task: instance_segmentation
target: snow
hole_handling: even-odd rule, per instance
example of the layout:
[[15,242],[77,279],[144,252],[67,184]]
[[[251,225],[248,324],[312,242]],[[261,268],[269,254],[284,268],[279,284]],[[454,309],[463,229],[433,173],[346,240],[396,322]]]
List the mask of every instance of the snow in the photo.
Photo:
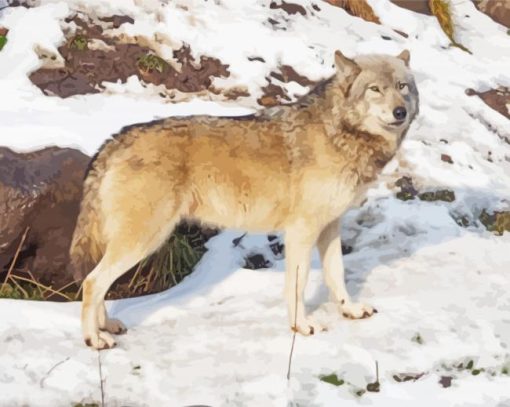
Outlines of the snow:
[[[510,406],[510,376],[500,373],[503,368],[510,369],[510,254],[510,234],[493,236],[476,221],[481,211],[510,208],[510,146],[503,139],[510,136],[510,122],[475,96],[466,96],[465,88],[483,90],[510,85],[510,44],[505,28],[475,10],[471,2],[453,2],[458,42],[470,49],[473,55],[453,47],[432,17],[412,13],[383,0],[370,0],[383,25],[370,24],[324,2],[317,3],[322,11],[314,11],[310,0],[292,1],[305,7],[307,15],[288,15],[255,0],[183,1],[42,1],[41,7],[3,9],[0,25],[9,28],[9,40],[0,54],[0,144],[25,152],[49,145],[72,146],[92,155],[103,141],[125,125],[171,115],[240,115],[252,112],[268,75],[280,65],[292,65],[298,73],[315,80],[331,75],[333,51],[338,48],[350,56],[375,52],[396,54],[407,47],[420,94],[420,113],[394,162],[390,163],[362,206],[345,214],[341,236],[355,251],[344,257],[349,289],[354,298],[373,304],[380,312],[369,320],[349,321],[339,316],[324,287],[316,254],[306,295],[309,310],[330,329],[311,337],[297,336],[290,381],[285,380],[291,341],[282,293],[284,260],[272,257],[266,237],[248,234],[237,249],[231,243],[243,231],[226,231],[208,242],[209,249],[191,276],[170,291],[148,297],[109,302],[109,310],[128,325],[128,335],[118,338],[119,348],[99,353],[86,349],[81,338],[78,304],[38,303],[0,299],[0,406],[62,406],[101,401],[100,376],[104,379],[105,405],[304,406]],[[215,87],[246,86],[252,97],[232,103],[191,96],[177,104],[162,100],[153,87],[143,87],[134,76],[125,85],[109,84],[105,93],[62,99],[44,96],[26,77],[40,66],[36,47],[56,52],[64,37],[59,21],[77,8],[97,15],[128,14],[136,23],[122,25],[112,33],[143,35],[157,43],[163,56],[187,42],[195,56],[209,55],[229,64],[230,78],[214,80]],[[394,180],[409,174],[418,190],[453,189],[457,197],[453,203],[395,200]],[[271,269],[254,271],[241,268],[245,254],[262,251],[274,264]],[[354,395],[375,379],[375,361],[379,363],[381,392]],[[392,377],[399,373],[426,373],[416,382],[397,383]],[[347,382],[339,388],[319,380],[319,376],[334,373]],[[454,367],[470,360],[483,372],[478,375]],[[465,214],[472,225],[461,229],[452,217]],[[293,83],[285,85],[291,95],[304,93],[305,89]],[[453,376],[452,387],[442,388],[438,383],[441,376]],[[286,30],[272,30],[267,18],[275,18]],[[441,161],[441,154],[451,155],[454,165]],[[261,56],[266,62],[249,62],[248,56]],[[405,31],[410,38],[403,38],[391,29]],[[418,333],[424,343],[413,340]]]

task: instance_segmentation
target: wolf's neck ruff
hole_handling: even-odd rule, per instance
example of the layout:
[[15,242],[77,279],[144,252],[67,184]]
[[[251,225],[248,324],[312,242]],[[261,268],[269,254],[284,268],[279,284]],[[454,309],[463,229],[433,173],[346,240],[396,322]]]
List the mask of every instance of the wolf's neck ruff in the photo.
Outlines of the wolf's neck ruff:
[[337,77],[333,77],[321,83],[299,102],[295,105],[282,108],[287,111],[283,114],[285,121],[292,125],[292,129],[303,126],[313,121],[321,122],[322,132],[314,134],[314,137],[325,137],[337,152],[339,156],[358,156],[358,160],[348,162],[350,169],[355,174],[359,184],[364,184],[375,180],[384,167],[394,156],[398,148],[399,142],[398,138],[390,139],[378,134],[373,134],[358,128],[349,121],[349,114],[344,106],[347,102],[343,91],[348,92],[348,87],[344,86],[345,90],[341,91],[342,87]]

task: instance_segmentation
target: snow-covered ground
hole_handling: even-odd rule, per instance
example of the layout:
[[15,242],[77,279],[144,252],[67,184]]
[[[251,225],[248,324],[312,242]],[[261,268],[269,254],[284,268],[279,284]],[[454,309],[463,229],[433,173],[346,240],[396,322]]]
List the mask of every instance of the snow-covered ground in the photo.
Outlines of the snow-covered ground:
[[[510,208],[510,146],[503,139],[510,136],[510,122],[476,97],[464,95],[466,87],[482,91],[499,86],[510,86],[510,41],[505,29],[474,9],[470,1],[453,2],[458,41],[472,51],[473,55],[452,47],[434,19],[398,8],[385,0],[370,0],[383,25],[367,23],[323,2],[295,1],[308,11],[305,16],[268,8],[268,2],[227,0],[159,2],[159,1],[43,1],[44,5],[30,10],[20,7],[3,10],[0,25],[10,29],[7,44],[0,53],[0,143],[22,152],[46,145],[75,146],[90,154],[111,134],[124,125],[174,114],[243,114],[255,107],[266,76],[280,65],[287,64],[314,81],[331,74],[333,51],[338,48],[348,55],[376,52],[394,54],[409,48],[421,100],[420,113],[397,157],[388,167],[362,207],[349,212],[343,220],[343,237],[355,250],[344,258],[351,295],[375,306],[380,312],[368,320],[352,321],[341,318],[328,298],[315,257],[307,293],[309,309],[330,328],[326,333],[296,338],[290,381],[286,377],[291,340],[283,297],[283,261],[275,259],[273,269],[253,271],[242,269],[243,255],[254,250],[268,252],[265,236],[246,236],[241,248],[233,248],[232,240],[243,232],[227,231],[209,241],[209,249],[193,274],[180,285],[162,294],[109,303],[110,311],[129,325],[128,335],[119,338],[118,348],[98,353],[84,347],[79,326],[79,305],[0,300],[0,406],[63,406],[104,401],[106,406],[320,406],[357,405],[394,406],[510,406],[510,233],[495,237],[476,221],[482,209],[497,210]],[[213,82],[218,87],[245,85],[252,97],[237,104],[196,100],[177,104],[165,103],[134,77],[125,85],[112,85],[106,93],[61,99],[45,96],[26,76],[40,65],[34,46],[55,51],[64,38],[59,22],[75,8],[85,7],[97,15],[128,14],[135,18],[135,25],[122,25],[118,31],[150,37],[157,31],[163,53],[186,42],[197,56],[206,53],[230,65],[231,77]],[[457,194],[454,203],[396,200],[394,180],[408,174],[420,190],[450,188]],[[375,361],[379,362],[380,392],[355,394],[375,379]],[[403,373],[424,374],[419,380],[400,383],[393,378]],[[340,387],[321,381],[320,376],[334,374],[346,382]],[[291,94],[301,95],[307,90],[294,83],[285,86]],[[287,30],[272,30],[267,18],[280,20]],[[453,217],[466,216],[471,226],[459,228]],[[450,388],[438,383],[442,377],[452,377]],[[261,56],[266,63],[248,61],[247,56]],[[442,153],[451,156],[453,164],[441,161]],[[409,34],[407,39],[394,32],[394,28]]]

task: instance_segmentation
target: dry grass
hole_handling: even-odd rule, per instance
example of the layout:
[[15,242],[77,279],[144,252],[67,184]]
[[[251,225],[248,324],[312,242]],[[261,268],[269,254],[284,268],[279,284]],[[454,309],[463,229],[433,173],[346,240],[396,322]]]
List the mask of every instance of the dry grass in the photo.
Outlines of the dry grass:
[[369,4],[364,0],[325,0],[329,3],[333,5],[344,9],[345,11],[354,16],[359,17],[369,22],[380,24],[380,21]]
[[[107,298],[114,299],[138,296],[159,292],[175,285],[191,273],[206,250],[204,244],[208,237],[196,226],[183,224],[179,226],[161,249],[138,264],[136,268],[115,283]],[[44,284],[40,281],[26,268],[19,265],[22,249],[30,229],[28,226],[18,244],[17,249],[5,276],[0,285],[0,298],[65,301],[76,301],[81,299],[82,281],[73,281],[58,288]]]
[[452,43],[452,45],[457,47],[471,54],[471,51],[455,40],[454,35],[454,27],[451,10],[450,4],[450,0],[429,0],[429,6],[432,13],[437,19],[442,29],[448,37]]

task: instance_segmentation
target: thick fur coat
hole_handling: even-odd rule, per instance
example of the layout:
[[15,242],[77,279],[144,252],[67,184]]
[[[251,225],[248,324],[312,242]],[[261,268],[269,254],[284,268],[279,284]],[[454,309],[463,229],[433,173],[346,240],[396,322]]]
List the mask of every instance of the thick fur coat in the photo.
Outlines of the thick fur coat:
[[336,74],[295,105],[271,109],[259,115],[231,118],[200,116],[169,119],[127,127],[105,144],[93,161],[85,181],[80,213],[71,248],[71,255],[78,274],[92,271],[84,281],[82,319],[84,337],[87,344],[97,349],[115,346],[111,333],[123,333],[125,329],[121,322],[107,318],[103,299],[111,284],[132,266],[156,250],[167,238],[181,218],[189,218],[216,225],[253,231],[284,230],[286,247],[286,293],[290,326],[302,334],[310,334],[322,328],[305,315],[303,296],[312,248],[317,245],[322,259],[326,281],[341,313],[350,318],[368,317],[375,311],[371,306],[352,302],[345,288],[338,227],[340,216],[363,195],[364,191],[393,157],[418,110],[418,95],[412,74],[408,68],[409,54],[406,50],[397,57],[374,55],[350,60],[337,51],[335,55]]

